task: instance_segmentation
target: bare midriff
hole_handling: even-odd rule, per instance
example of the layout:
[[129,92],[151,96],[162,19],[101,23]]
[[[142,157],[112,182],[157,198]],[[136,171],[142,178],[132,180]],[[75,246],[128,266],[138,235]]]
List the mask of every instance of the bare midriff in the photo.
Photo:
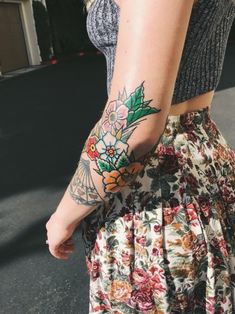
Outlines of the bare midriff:
[[189,99],[183,102],[175,104],[176,105],[173,104],[170,109],[169,115],[179,115],[187,112],[196,111],[200,109],[204,108],[208,106],[209,108],[211,105],[212,101],[215,91],[216,90],[212,90],[212,91],[207,92]]

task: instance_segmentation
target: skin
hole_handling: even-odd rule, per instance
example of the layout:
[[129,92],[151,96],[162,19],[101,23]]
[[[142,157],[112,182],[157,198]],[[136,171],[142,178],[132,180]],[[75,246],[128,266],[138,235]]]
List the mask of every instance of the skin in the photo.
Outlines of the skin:
[[121,9],[120,14],[119,29],[114,69],[110,94],[100,118],[91,131],[85,143],[75,172],[56,210],[46,224],[49,252],[58,259],[67,259],[75,249],[72,237],[73,233],[83,218],[96,209],[99,204],[106,203],[111,193],[115,193],[126,187],[141,171],[148,159],[155,150],[161,135],[164,131],[167,117],[170,111],[173,91],[194,0],[148,0],[148,5],[142,0],[126,0],[119,3]]

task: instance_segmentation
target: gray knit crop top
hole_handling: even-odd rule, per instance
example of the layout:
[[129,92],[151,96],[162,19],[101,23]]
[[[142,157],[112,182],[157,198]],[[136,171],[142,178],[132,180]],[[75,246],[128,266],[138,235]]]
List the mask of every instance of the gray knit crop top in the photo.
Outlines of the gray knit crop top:
[[[235,4],[234,0],[198,0],[193,6],[185,41],[184,47],[173,93],[172,104],[176,104],[211,90],[216,89],[220,79],[229,34],[235,15]],[[107,93],[109,94],[114,65],[116,44],[117,42],[118,24],[120,8],[114,0],[94,0],[88,11],[86,25],[89,38],[96,48],[100,50],[104,55],[106,59],[107,69]]]

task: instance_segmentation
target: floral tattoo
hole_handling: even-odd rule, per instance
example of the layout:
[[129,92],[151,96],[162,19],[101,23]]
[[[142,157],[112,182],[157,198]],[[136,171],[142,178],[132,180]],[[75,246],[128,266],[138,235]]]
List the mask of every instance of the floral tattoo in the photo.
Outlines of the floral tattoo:
[[145,120],[145,116],[162,111],[154,107],[148,106],[152,100],[144,100],[144,82],[142,82],[128,97],[125,89],[118,95],[118,99],[113,101],[109,102],[100,120],[91,131],[83,149],[82,154],[88,158],[88,161],[81,158],[76,172],[70,184],[70,192],[75,201],[79,203],[91,205],[100,203],[102,199],[97,190],[91,176],[90,160],[97,166],[93,170],[102,177],[103,189],[106,194],[111,193],[115,193],[132,181],[143,168],[147,157],[156,148],[158,141],[151,150],[142,157],[136,160],[134,151],[129,152],[129,148],[128,140],[141,121]]

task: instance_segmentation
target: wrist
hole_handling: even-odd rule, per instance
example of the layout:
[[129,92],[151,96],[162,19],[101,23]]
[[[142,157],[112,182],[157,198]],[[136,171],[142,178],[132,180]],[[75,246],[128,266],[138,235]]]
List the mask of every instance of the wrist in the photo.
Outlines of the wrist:
[[68,230],[75,229],[78,224],[79,224],[81,220],[77,218],[73,217],[67,213],[66,212],[66,208],[62,209],[63,208],[57,208],[55,212],[53,214],[54,218],[59,225],[64,226],[62,227]]
[[77,204],[70,194],[68,188],[67,188],[64,194],[64,195],[56,209],[55,214],[56,218],[68,228],[73,227],[79,224],[81,220],[93,211],[97,206],[98,205],[92,205],[94,206],[89,205]]

